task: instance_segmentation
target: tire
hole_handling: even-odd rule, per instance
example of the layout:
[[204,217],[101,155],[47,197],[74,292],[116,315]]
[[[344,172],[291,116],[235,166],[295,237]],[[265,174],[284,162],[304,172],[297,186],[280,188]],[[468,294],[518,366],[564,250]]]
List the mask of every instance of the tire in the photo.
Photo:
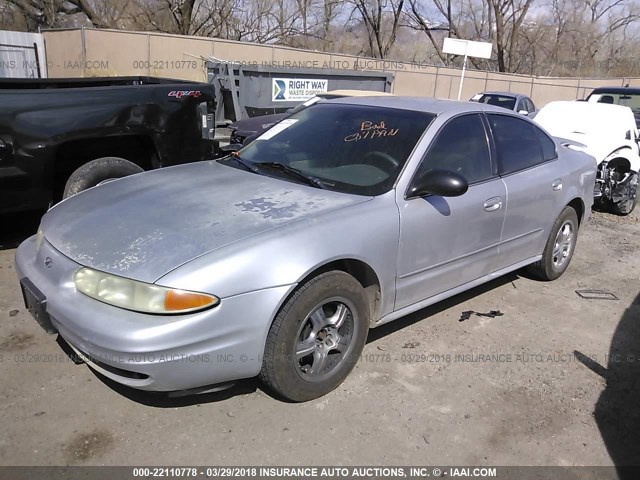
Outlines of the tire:
[[365,345],[369,323],[369,306],[364,290],[356,279],[341,271],[330,271],[314,278],[297,290],[279,311],[271,327],[267,337],[262,368],[259,377],[263,384],[280,396],[295,402],[308,401],[329,393],[343,382],[355,365]]
[[106,180],[115,179],[143,172],[144,170],[137,165],[127,160],[115,157],[106,157],[93,160],[83,165],[73,172],[66,183],[63,194],[63,200],[82,191],[95,186]]
[[530,275],[541,280],[550,281],[557,279],[565,272],[572,258],[577,240],[579,222],[576,211],[572,207],[566,206],[555,222],[552,228],[540,261],[530,265],[526,269]]
[[637,197],[632,198],[634,199],[629,199],[619,203],[615,203],[611,202],[608,207],[609,211],[614,214],[620,216],[626,216],[633,212],[636,206],[637,202]]
[[633,174],[636,178],[629,182],[626,193],[628,194],[625,199],[617,203],[610,200],[606,203],[607,210],[615,215],[626,216],[630,214],[634,209],[637,203],[637,174]]

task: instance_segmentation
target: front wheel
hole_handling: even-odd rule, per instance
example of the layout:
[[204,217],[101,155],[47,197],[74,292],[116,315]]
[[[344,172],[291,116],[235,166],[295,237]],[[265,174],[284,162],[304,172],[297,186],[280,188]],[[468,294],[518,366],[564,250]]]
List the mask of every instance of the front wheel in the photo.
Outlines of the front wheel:
[[369,309],[366,295],[363,288],[356,279],[341,271],[330,271],[314,278],[302,286],[283,306],[273,322],[267,338],[260,379],[268,387],[283,397],[296,402],[307,401],[327,394],[341,384],[355,365],[364,347],[368,333]]
[[142,172],[144,171],[141,167],[127,160],[116,157],[105,157],[90,161],[83,165],[73,172],[67,181],[64,190],[63,199],[67,198],[89,188],[111,180]]
[[620,216],[625,216],[630,214],[635,208],[637,201],[637,196],[638,174],[634,172],[631,177],[626,181],[624,185],[617,187],[617,196],[616,201],[612,200],[607,200],[607,207],[610,212]]
[[566,270],[572,258],[577,240],[578,230],[578,219],[576,211],[572,207],[566,206],[554,224],[542,255],[541,260],[527,267],[527,271],[533,276],[541,280],[550,281],[559,278]]

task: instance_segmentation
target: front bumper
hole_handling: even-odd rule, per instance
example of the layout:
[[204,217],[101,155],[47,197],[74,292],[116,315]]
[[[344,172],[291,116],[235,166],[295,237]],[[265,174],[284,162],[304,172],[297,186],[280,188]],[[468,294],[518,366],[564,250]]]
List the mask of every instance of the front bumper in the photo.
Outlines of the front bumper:
[[66,342],[93,368],[116,382],[139,389],[157,391],[175,391],[228,382],[257,375],[261,369],[263,351],[270,324],[281,302],[293,286],[281,286],[223,298],[218,306],[201,312],[183,315],[151,315],[128,311],[99,302],[77,291],[72,276],[82,266],[62,254],[44,239],[38,251],[33,236],[22,243],[16,252],[16,268],[20,279],[27,277],[46,298],[46,310],[54,326]]

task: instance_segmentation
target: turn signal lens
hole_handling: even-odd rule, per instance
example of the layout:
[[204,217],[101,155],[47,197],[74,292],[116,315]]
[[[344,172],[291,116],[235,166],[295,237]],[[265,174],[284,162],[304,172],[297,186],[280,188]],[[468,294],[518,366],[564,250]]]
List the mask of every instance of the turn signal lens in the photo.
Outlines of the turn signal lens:
[[166,294],[164,304],[165,311],[179,311],[199,309],[208,306],[214,302],[214,300],[211,296],[180,290],[169,290]]
[[169,314],[194,312],[219,304],[219,299],[212,295],[169,288],[141,282],[84,267],[75,272],[74,281],[77,290],[84,294],[102,302],[121,308],[144,313]]

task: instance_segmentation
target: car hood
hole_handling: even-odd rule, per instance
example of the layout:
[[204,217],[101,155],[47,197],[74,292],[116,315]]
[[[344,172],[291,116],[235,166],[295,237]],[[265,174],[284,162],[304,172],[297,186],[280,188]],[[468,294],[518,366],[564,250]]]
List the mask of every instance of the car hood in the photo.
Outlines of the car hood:
[[633,146],[632,142],[625,140],[626,134],[636,134],[636,127],[632,110],[627,107],[616,105],[585,102],[563,101],[557,101],[549,103],[538,112],[534,120],[552,135],[579,143],[583,145],[582,150],[596,158],[598,164],[614,151],[625,146]]
[[43,217],[41,228],[46,240],[62,253],[82,265],[114,274],[152,283],[170,271],[191,260],[221,247],[307,217],[366,201],[369,197],[338,193],[251,173],[211,161],[161,169],[120,179],[85,191],[58,204]]
[[595,158],[598,164],[608,157],[612,153],[616,150],[625,146],[625,141],[617,141],[609,137],[605,137],[597,135],[580,132],[564,132],[561,137],[556,137],[563,143],[569,143],[573,146],[575,150],[581,151]]

